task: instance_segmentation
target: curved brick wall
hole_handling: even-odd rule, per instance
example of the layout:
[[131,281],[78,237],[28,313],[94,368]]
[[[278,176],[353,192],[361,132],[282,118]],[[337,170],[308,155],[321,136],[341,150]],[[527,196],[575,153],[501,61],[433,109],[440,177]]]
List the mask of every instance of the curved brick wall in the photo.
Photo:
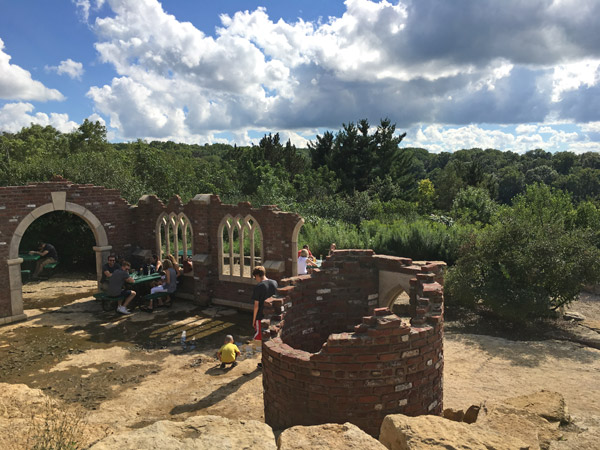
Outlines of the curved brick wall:
[[[383,419],[387,414],[400,413],[411,415],[442,413],[443,331],[443,291],[441,283],[445,264],[440,262],[415,265],[410,259],[376,255],[370,250],[341,250],[324,262],[322,268],[311,275],[284,279],[277,297],[266,300],[263,340],[263,379],[266,422],[276,430],[296,425],[351,422],[377,437]],[[413,275],[410,284],[410,318],[401,318],[378,305],[379,270]]]

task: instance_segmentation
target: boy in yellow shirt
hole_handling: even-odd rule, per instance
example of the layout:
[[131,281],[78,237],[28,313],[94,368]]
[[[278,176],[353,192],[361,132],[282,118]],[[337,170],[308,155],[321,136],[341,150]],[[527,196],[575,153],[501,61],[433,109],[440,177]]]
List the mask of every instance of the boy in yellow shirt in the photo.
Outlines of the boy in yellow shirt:
[[227,364],[231,364],[231,368],[237,366],[236,358],[241,354],[238,348],[234,343],[233,335],[227,335],[224,344],[217,353],[217,357],[221,362],[220,368],[225,369]]

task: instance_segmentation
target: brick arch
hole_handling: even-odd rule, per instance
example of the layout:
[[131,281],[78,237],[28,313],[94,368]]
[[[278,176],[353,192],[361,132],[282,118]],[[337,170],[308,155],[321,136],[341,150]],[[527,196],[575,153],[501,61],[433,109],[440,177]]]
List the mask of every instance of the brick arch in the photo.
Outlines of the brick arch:
[[411,275],[403,274],[396,272],[381,270],[379,272],[379,307],[387,307],[392,309],[393,303],[397,296],[404,292],[409,294],[410,288],[410,283]]
[[96,267],[98,280],[100,279],[103,260],[102,256],[102,252],[107,252],[111,248],[108,244],[108,236],[100,220],[88,209],[75,203],[66,202],[66,192],[51,192],[53,202],[45,204],[34,209],[21,220],[17,226],[13,234],[10,242],[8,259],[9,273],[10,299],[15,320],[25,319],[27,317],[23,313],[21,267],[22,260],[19,256],[18,252],[20,243],[25,232],[34,221],[46,214],[56,211],[67,211],[81,218],[90,228],[96,241],[96,245],[94,249],[96,252]]
[[44,215],[56,211],[66,211],[75,214],[86,222],[93,233],[96,240],[96,245],[104,247],[108,245],[108,238],[105,230],[98,218],[92,212],[86,208],[77,204],[69,202],[65,202],[65,207],[57,207],[51,202],[36,208],[21,220],[12,236],[9,252],[9,259],[13,259],[18,258],[19,245],[24,234],[27,229],[35,220]]
[[291,244],[292,256],[291,254],[292,268],[292,276],[297,276],[298,274],[297,264],[298,260],[298,236],[301,229],[305,222],[304,219],[301,218],[296,225],[292,233]]

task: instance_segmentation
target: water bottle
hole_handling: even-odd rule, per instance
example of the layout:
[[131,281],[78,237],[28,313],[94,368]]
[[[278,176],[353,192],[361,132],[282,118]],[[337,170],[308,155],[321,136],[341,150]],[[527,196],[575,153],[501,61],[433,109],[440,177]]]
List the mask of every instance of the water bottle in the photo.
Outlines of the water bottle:
[[185,352],[186,348],[186,333],[185,329],[182,333],[181,338],[181,342],[182,348]]
[[192,338],[190,342],[189,350],[194,350],[196,348],[195,337],[192,337]]

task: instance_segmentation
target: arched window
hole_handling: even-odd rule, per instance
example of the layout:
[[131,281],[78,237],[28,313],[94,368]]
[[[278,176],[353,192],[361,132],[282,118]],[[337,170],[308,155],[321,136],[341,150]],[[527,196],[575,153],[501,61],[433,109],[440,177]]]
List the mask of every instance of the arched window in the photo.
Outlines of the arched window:
[[262,233],[258,223],[251,215],[245,216],[247,217],[226,215],[222,220],[218,230],[219,248],[219,275],[224,277],[236,279],[240,281],[252,280],[252,272],[256,266],[261,265],[263,261]]
[[169,254],[172,254],[180,261],[193,254],[193,233],[191,223],[185,214],[162,213],[157,222],[156,236],[157,242],[157,254],[161,260]]

